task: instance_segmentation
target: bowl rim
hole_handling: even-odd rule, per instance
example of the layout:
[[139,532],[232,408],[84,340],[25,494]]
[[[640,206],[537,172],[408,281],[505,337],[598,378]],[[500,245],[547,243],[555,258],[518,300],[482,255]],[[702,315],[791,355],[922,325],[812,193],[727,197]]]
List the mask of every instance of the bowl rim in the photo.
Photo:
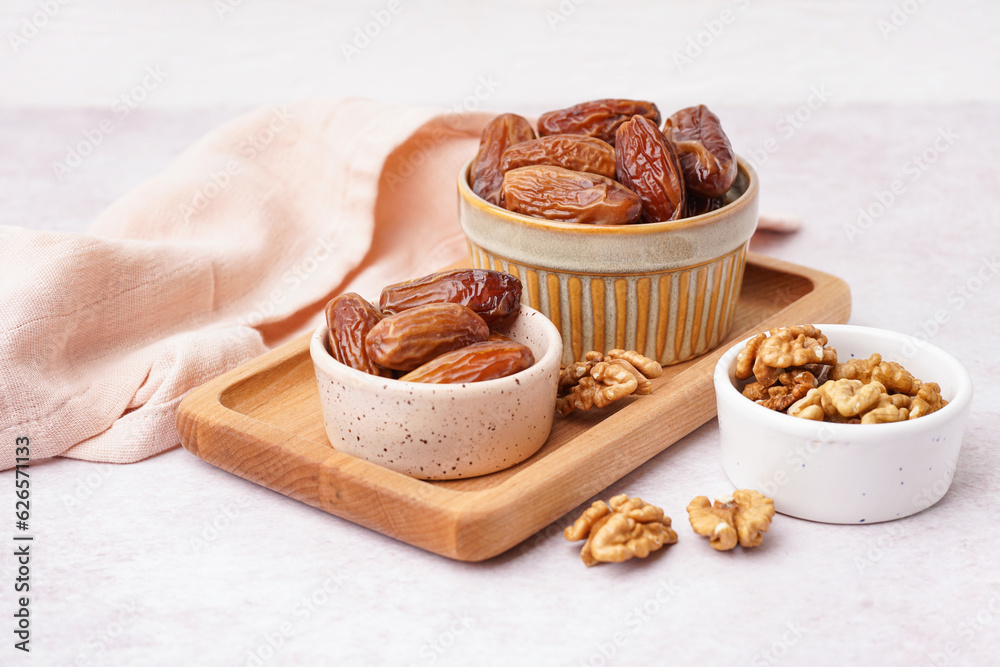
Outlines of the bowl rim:
[[[970,407],[973,390],[971,377],[963,365],[953,356],[941,348],[925,341],[919,341],[918,350],[938,357],[954,378],[955,395],[942,409],[914,420],[866,425],[799,419],[761,406],[743,396],[730,379],[730,368],[734,365],[738,353],[753,336],[749,336],[731,346],[720,358],[716,365],[713,378],[718,401],[741,412],[748,419],[757,420],[760,426],[786,434],[816,439],[817,429],[823,429],[823,437],[840,442],[869,438],[883,439],[878,435],[899,436],[931,429],[963,414]],[[914,337],[891,330],[859,325],[841,324],[813,324],[832,340],[840,332],[851,332],[874,336],[894,338],[903,342]],[[879,426],[878,430],[858,428],[862,426]]]
[[399,390],[416,396],[475,391],[479,394],[488,395],[509,389],[509,385],[519,385],[523,382],[541,382],[552,366],[558,368],[562,355],[562,337],[557,327],[540,312],[522,303],[517,318],[528,316],[533,318],[543,330],[543,334],[548,343],[544,354],[526,369],[504,377],[476,382],[454,383],[435,383],[403,382],[397,379],[377,376],[352,368],[333,358],[326,345],[328,327],[325,322],[314,330],[310,340],[310,355],[314,363],[331,377],[340,378],[362,388],[382,392]]
[[631,235],[654,234],[708,225],[751,205],[756,198],[759,188],[758,175],[749,162],[740,156],[736,155],[738,170],[746,174],[748,181],[747,188],[737,199],[714,211],[674,221],[668,221],[619,225],[596,225],[567,222],[551,221],[513,212],[486,201],[474,192],[468,182],[468,176],[474,157],[470,158],[461,168],[457,177],[458,189],[462,198],[486,213],[505,218],[508,222],[533,228],[591,234]]

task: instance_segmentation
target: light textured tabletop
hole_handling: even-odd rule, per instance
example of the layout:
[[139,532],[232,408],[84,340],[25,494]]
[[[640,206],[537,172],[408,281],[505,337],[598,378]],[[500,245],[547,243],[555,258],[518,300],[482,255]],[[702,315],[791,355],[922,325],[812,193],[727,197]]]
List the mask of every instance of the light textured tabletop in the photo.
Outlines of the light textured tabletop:
[[[721,466],[717,424],[713,419],[600,494],[634,494],[665,508],[681,538],[646,561],[586,568],[559,530],[566,518],[499,557],[477,564],[454,562],[398,542],[225,473],[178,448],[134,465],[114,466],[62,459],[32,464],[34,541],[31,657],[12,649],[10,584],[16,571],[4,518],[0,584],[5,589],[0,664],[79,665],[841,665],[988,665],[1000,651],[1000,533],[993,525],[998,499],[1000,268],[996,156],[1000,154],[997,52],[974,55],[978,38],[997,27],[997,9],[972,2],[966,14],[927,3],[818,3],[803,15],[784,2],[760,3],[681,3],[671,12],[649,2],[629,8],[644,38],[660,25],[671,37],[668,47],[609,47],[607,64],[568,48],[608,34],[628,41],[627,25],[591,3],[553,1],[526,20],[528,38],[549,36],[544,45],[517,47],[490,31],[518,29],[501,4],[446,3],[436,11],[380,2],[339,15],[302,1],[281,14],[272,4],[225,1],[231,11],[156,1],[140,14],[114,14],[111,2],[63,6],[32,39],[5,54],[0,133],[0,224],[80,232],[97,213],[134,185],[154,175],[193,140],[246,107],[300,95],[358,95],[452,108],[489,75],[504,83],[482,107],[528,114],[607,94],[655,99],[666,109],[706,101],[719,113],[738,152],[750,158],[761,174],[761,211],[801,216],[805,227],[793,235],[758,233],[750,249],[841,276],[852,287],[852,322],[924,336],[957,357],[972,374],[976,393],[952,488],[940,503],[910,518],[876,525],[829,525],[777,516],[760,549],[718,554],[690,531],[684,509],[690,498],[732,490]],[[81,164],[60,178],[52,166],[110,114],[117,123]],[[687,70],[671,57],[727,10],[736,14]],[[121,119],[110,105],[159,63],[169,75]],[[341,46],[382,11],[394,17],[350,65]],[[441,54],[470,53],[461,66],[429,53],[433,31],[458,37]],[[47,4],[29,2],[5,9],[4,35]],[[0,497],[13,506],[13,473],[0,473]],[[897,31],[879,32],[894,10],[902,12]],[[324,17],[327,32],[306,23],[313,9]],[[755,72],[763,78],[757,91],[745,81]],[[135,30],[156,23],[152,40]],[[427,78],[421,86],[412,80],[421,66]],[[411,48],[423,63],[405,62]],[[937,50],[921,46],[936,35]]]

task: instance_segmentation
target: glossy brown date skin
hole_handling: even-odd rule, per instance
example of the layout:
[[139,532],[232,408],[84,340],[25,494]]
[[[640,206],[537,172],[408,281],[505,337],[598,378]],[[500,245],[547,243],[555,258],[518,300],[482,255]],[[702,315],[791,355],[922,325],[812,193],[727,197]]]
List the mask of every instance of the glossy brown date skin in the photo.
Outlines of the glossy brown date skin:
[[635,116],[617,129],[616,160],[618,181],[636,193],[642,201],[642,222],[654,222],[676,220],[684,215],[685,185],[679,162],[673,148],[654,123],[642,116]]
[[414,280],[399,283],[385,287],[382,291],[379,301],[380,310],[386,314],[394,314],[410,308],[431,303],[450,302],[467,306],[475,312],[490,326],[506,323],[518,314],[523,284],[516,277],[503,272],[480,269],[463,269],[436,273]]
[[503,172],[526,166],[539,165],[557,166],[576,171],[598,174],[610,179],[615,179],[615,155],[614,148],[606,142],[596,138],[581,135],[557,134],[519,143],[507,149],[501,159],[501,168]]
[[567,108],[544,113],[538,120],[538,136],[557,134],[580,134],[598,138],[614,146],[616,141],[616,131],[620,125],[636,115],[644,116],[658,126],[661,119],[657,106],[652,102],[637,100],[615,99],[602,99],[585,102]]
[[533,354],[528,346],[512,341],[489,341],[473,344],[439,356],[400,378],[401,381],[444,384],[479,382],[508,376],[530,367],[534,362]]
[[508,148],[521,142],[534,139],[536,135],[529,122],[521,116],[506,112],[494,118],[487,124],[482,133],[478,152],[471,164],[469,178],[471,188],[477,195],[495,205],[500,205],[500,189],[503,178],[503,172],[500,167],[501,156]]
[[703,105],[681,109],[666,119],[662,132],[673,143],[681,165],[687,189],[708,197],[720,197],[730,189],[737,175],[737,162],[729,140],[717,116]]
[[644,206],[638,196],[616,181],[594,174],[583,173],[552,166],[530,166],[511,170],[505,174],[503,184],[504,205],[510,211],[556,221],[600,225],[618,225],[637,222]]
[[369,331],[382,319],[382,315],[377,309],[358,294],[352,292],[337,296],[327,304],[325,311],[329,331],[328,338],[331,354],[336,360],[357,370],[383,377],[393,377],[391,371],[372,362],[365,350],[365,339]]
[[433,303],[412,308],[386,317],[372,327],[365,339],[365,350],[369,358],[377,364],[394,370],[411,371],[440,355],[471,344],[488,340],[490,327],[475,312],[463,305],[452,303]]

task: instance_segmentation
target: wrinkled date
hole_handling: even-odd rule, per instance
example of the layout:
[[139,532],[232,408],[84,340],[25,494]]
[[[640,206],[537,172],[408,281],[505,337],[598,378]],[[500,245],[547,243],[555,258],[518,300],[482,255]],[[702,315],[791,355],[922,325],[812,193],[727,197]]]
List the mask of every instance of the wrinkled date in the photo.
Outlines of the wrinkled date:
[[535,139],[535,133],[529,122],[524,118],[515,114],[507,113],[497,116],[488,123],[482,133],[478,152],[472,163],[470,171],[470,183],[473,190],[477,195],[493,204],[500,204],[500,189],[503,178],[503,172],[500,167],[502,155],[508,148],[520,142]]
[[365,350],[369,358],[377,364],[394,370],[411,371],[440,355],[474,343],[485,341],[489,338],[489,327],[483,319],[468,307],[454,303],[432,303],[408,309],[386,317],[372,327],[365,339]]
[[643,210],[643,202],[636,194],[617,182],[602,176],[568,170],[560,167],[544,166],[528,166],[508,171],[504,176],[502,189],[506,209],[515,212],[557,221],[601,225],[620,225],[636,222]]
[[580,134],[598,138],[612,145],[616,143],[616,131],[620,125],[636,115],[644,116],[658,127],[661,119],[657,106],[653,102],[621,99],[600,99],[545,113],[538,119],[538,130],[540,136],[556,134]]
[[616,160],[618,180],[637,194],[642,202],[642,222],[670,221],[678,219],[685,214],[684,202],[685,198],[684,179],[680,164],[672,147],[654,123],[643,116],[635,116],[617,129]]
[[382,290],[379,302],[380,310],[386,314],[394,314],[414,307],[437,302],[450,302],[466,306],[475,312],[490,326],[502,324],[516,317],[521,299],[522,284],[516,277],[503,272],[479,269],[462,269],[431,274],[422,278],[390,285]]
[[529,367],[535,362],[530,348],[515,341],[489,341],[472,344],[437,357],[400,378],[403,381],[441,384],[454,383],[479,382],[503,377],[516,373]]
[[567,134],[557,134],[519,143],[507,149],[501,159],[501,168],[503,172],[526,166],[539,165],[557,166],[576,171],[597,174],[613,180],[616,174],[615,155],[614,148],[606,142],[593,137]]
[[698,105],[680,110],[666,119],[662,132],[674,145],[684,176],[686,186],[690,190],[709,197],[723,196],[731,187],[737,175],[737,162],[729,140],[717,116],[704,105]]
[[325,311],[329,332],[329,343],[332,356],[339,361],[357,370],[384,377],[392,377],[391,371],[372,362],[365,350],[365,339],[370,330],[382,319],[381,313],[371,304],[354,292],[337,296],[328,303]]

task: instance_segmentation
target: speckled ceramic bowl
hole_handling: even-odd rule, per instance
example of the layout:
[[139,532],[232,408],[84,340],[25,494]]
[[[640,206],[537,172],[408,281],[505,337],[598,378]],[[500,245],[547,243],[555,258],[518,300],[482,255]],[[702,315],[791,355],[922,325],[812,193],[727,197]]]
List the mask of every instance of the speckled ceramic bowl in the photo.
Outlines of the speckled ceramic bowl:
[[420,479],[453,479],[478,476],[509,467],[533,455],[547,440],[553,421],[562,345],[558,329],[541,313],[522,305],[517,320],[502,333],[530,347],[536,360],[530,368],[507,377],[481,382],[457,384],[429,384],[405,382],[369,375],[334,360],[327,347],[327,326],[320,327],[313,335],[310,348],[318,385],[327,436],[335,449]]
[[758,187],[756,172],[740,158],[737,179],[726,197],[730,203],[714,212],[677,221],[616,226],[600,226],[552,222],[507,211],[478,197],[468,184],[468,163],[458,177],[460,222],[468,240],[474,267],[502,270],[520,277],[524,285],[522,301],[548,315],[563,333],[563,364],[582,357],[588,350],[635,349],[665,365],[685,361],[715,348],[729,332],[741,285],[747,245],[757,225]]
[[726,352],[717,364],[714,377],[724,470],[735,487],[755,489],[773,498],[776,511],[803,519],[842,524],[883,522],[908,516],[936,504],[949,489],[959,454],[972,395],[972,384],[968,373],[957,360],[939,348],[900,333],[851,325],[818,324],[841,361],[854,357],[867,358],[876,351],[886,360],[900,363],[917,378],[939,384],[948,405],[934,413],[906,422],[878,424],[842,424],[810,421],[769,410],[740,395],[735,378],[736,357],[747,341],[742,341]]

